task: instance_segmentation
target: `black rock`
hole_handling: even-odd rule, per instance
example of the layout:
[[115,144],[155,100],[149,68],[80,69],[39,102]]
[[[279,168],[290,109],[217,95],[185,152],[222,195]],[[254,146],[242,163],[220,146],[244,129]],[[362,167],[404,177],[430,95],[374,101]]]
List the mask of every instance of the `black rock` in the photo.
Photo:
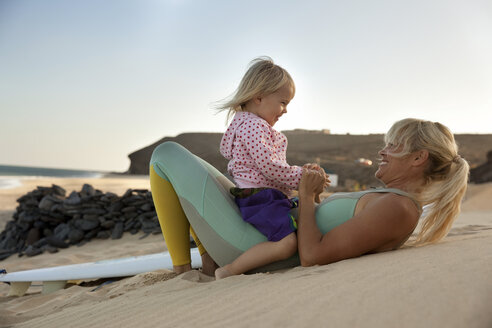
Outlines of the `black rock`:
[[57,204],[61,202],[61,200],[50,195],[45,195],[41,200],[38,205],[39,209],[45,210],[46,211],[50,211],[53,205]]
[[65,241],[57,238],[55,234],[54,236],[47,237],[46,240],[48,244],[54,247],[61,248],[67,248],[70,246]]
[[43,252],[46,251],[50,253],[54,253],[58,252],[58,248],[48,245],[46,245],[41,248],[41,249]]
[[128,213],[124,213],[123,216],[126,220],[130,220],[137,217],[138,215],[138,213],[136,212],[126,212]]
[[97,208],[93,207],[94,208],[86,208],[81,211],[82,214],[84,214],[84,219],[86,215],[94,215],[96,216],[106,214],[107,211],[106,210],[101,208]]
[[40,238],[40,230],[36,228],[31,228],[28,233],[26,239],[26,243],[27,245],[31,245],[37,242]]
[[30,224],[34,222],[35,217],[36,216],[24,211],[19,214],[18,219],[19,222],[26,223]]
[[105,221],[101,222],[101,227],[105,228],[106,229],[110,229],[115,226],[115,222],[112,220],[103,220]]
[[36,199],[32,198],[29,198],[21,203],[24,203],[22,204],[28,207],[37,207],[39,203]]
[[40,220],[46,223],[53,225],[57,225],[63,222],[65,220],[63,218],[55,217],[52,212],[50,215],[42,215],[40,218]]
[[65,223],[60,223],[62,224],[57,225],[53,232],[55,237],[56,238],[60,240],[64,240],[67,238],[71,228],[70,227],[69,225]]
[[99,221],[96,216],[96,219],[81,219],[75,220],[74,224],[76,228],[80,229],[86,232],[89,231],[90,231],[98,227],[99,225]]
[[150,203],[146,203],[144,204],[139,208],[143,211],[147,212],[152,210],[152,205]]
[[76,244],[82,240],[83,238],[84,240],[84,232],[78,229],[71,229],[68,235],[68,237],[70,244]]
[[120,211],[124,206],[124,204],[122,202],[118,201],[119,202],[112,203],[109,207],[109,212],[120,212]]
[[124,225],[124,229],[122,229],[126,232],[129,231],[135,227],[133,226],[137,223],[135,222],[137,221],[130,220],[126,221]]
[[20,252],[24,249],[25,245],[25,240],[20,238],[19,239],[15,247],[15,250],[16,248],[18,252]]
[[49,226],[46,222],[39,220],[38,220],[33,223],[33,227],[38,229],[43,230],[48,226]]
[[146,219],[148,220],[141,220],[141,225],[142,231],[146,233],[150,233],[157,229],[157,228],[161,229],[160,228],[159,224],[153,221]]
[[76,245],[78,246],[76,247],[80,247],[86,244],[88,242],[86,241],[88,240],[84,239]]
[[42,248],[47,245],[48,245],[48,241],[46,237],[44,238],[39,239],[36,243],[33,244],[33,246],[38,248]]
[[58,185],[52,184],[52,187],[51,187],[54,194],[59,196],[64,197],[66,193],[66,190]]
[[111,238],[114,239],[120,239],[122,236],[124,227],[123,222],[117,222],[114,227],[112,231]]
[[67,198],[62,202],[66,205],[78,205],[81,203],[81,199],[79,195],[76,191],[72,191],[68,198]]
[[16,246],[18,239],[17,237],[12,235],[14,234],[10,231],[7,231],[6,235],[4,237],[0,242],[0,250],[7,250],[14,249]]
[[136,212],[137,210],[137,208],[133,206],[127,206],[129,207],[125,207],[121,209],[121,212],[125,213],[132,212]]
[[139,193],[143,193],[145,194],[149,192],[147,189],[133,189],[134,192]]
[[98,220],[99,215],[95,214],[83,214],[82,218],[85,220]]
[[42,250],[31,245],[29,245],[24,252],[27,256],[31,257],[34,256],[41,254],[43,252]]
[[52,206],[50,211],[52,215],[54,214],[64,216],[60,213],[62,213],[64,209],[63,204],[56,204]]
[[108,202],[114,201],[114,200],[118,199],[118,196],[115,194],[110,192],[106,192],[108,193],[105,193],[105,195],[101,197],[101,201]]
[[83,196],[92,196],[96,194],[96,192],[94,188],[89,184],[84,184],[80,193]]
[[26,232],[31,228],[31,224],[22,222],[17,222],[17,226],[19,227],[22,232]]
[[103,231],[99,231],[96,237],[100,239],[107,239],[111,236],[111,232],[109,230],[105,230]]
[[100,230],[92,230],[85,233],[84,238],[87,240],[89,240],[95,237],[99,231]]

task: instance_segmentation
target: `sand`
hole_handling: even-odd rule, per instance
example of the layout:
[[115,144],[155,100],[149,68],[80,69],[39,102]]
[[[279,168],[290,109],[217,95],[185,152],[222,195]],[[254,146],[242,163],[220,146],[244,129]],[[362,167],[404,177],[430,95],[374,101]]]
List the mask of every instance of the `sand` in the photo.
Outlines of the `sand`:
[[[470,185],[463,207],[463,211],[450,233],[440,244],[365,256],[328,265],[305,268],[300,267],[274,272],[232,277],[217,281],[195,270],[178,276],[166,270],[142,274],[103,285],[99,281],[88,286],[74,285],[47,295],[41,295],[39,286],[33,286],[23,297],[7,297],[8,285],[0,285],[0,327],[203,327],[326,327],[492,327],[492,184]],[[142,239],[137,235],[126,235],[120,240],[100,240],[91,242],[81,247],[71,247],[54,254],[44,254],[30,258],[12,256],[0,263],[0,267],[13,271],[160,252],[166,249],[162,236],[155,235]],[[149,188],[148,179],[119,177],[98,179],[43,179],[25,180],[21,187],[0,191],[0,228],[10,219],[16,205],[15,199],[39,185],[59,184],[69,190],[79,190],[85,181],[102,190],[121,194],[129,188]]]

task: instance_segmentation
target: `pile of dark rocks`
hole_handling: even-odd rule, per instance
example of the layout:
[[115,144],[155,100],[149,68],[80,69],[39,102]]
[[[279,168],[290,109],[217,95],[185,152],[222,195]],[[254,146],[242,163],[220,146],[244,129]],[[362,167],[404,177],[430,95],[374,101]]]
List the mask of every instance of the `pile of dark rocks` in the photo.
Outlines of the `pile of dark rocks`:
[[0,233],[0,261],[14,254],[33,256],[46,252],[57,252],[59,248],[66,248],[72,245],[82,245],[93,238],[104,239],[119,239],[125,231],[134,234],[143,231],[142,239],[150,234],[159,234],[161,231],[152,199],[151,192],[145,189],[129,189],[121,196],[108,192],[104,193],[88,184],[84,184],[80,192],[74,191],[66,197],[66,191],[59,186],[40,187],[26,194],[18,199],[18,206],[12,220],[7,223],[5,230]]

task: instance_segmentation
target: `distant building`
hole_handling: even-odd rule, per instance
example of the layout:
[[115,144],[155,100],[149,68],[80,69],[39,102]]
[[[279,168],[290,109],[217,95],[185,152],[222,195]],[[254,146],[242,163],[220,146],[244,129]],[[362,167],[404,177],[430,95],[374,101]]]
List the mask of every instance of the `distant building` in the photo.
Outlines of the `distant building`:
[[330,185],[330,187],[337,187],[338,185],[338,176],[337,174],[327,173],[329,176],[330,182],[331,180]]
[[338,187],[338,174],[332,173],[334,172],[326,168],[322,167],[325,171],[326,174],[328,175],[331,182],[330,183],[330,187]]

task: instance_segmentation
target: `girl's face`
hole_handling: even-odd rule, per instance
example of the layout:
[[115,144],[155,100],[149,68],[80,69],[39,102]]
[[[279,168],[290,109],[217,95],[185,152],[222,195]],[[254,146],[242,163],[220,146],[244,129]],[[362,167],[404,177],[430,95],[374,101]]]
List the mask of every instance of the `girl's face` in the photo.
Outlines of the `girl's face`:
[[255,107],[252,112],[266,121],[272,126],[274,125],[283,114],[287,113],[287,106],[290,102],[294,96],[294,90],[290,85],[286,84],[275,92],[266,96],[260,96],[254,99]]

